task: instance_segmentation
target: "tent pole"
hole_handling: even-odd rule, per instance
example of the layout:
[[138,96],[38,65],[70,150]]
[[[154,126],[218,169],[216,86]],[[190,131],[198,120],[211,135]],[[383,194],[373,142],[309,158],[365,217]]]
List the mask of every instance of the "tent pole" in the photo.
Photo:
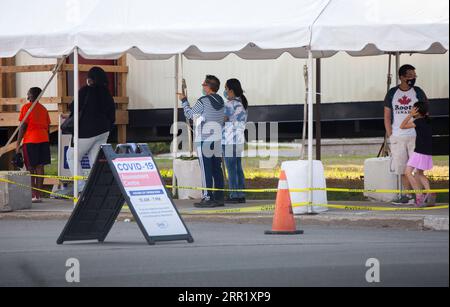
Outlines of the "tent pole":
[[[399,80],[400,74],[399,76],[400,60],[400,52],[396,52],[395,55],[395,64],[396,70],[395,75],[396,73],[396,79],[395,84],[398,85],[400,84],[400,78]],[[402,175],[398,175],[398,190],[400,191],[399,196],[400,197],[402,196],[403,192],[403,188]]]
[[[78,47],[75,47],[74,52],[74,133],[73,137],[74,147],[74,200],[74,207],[76,205],[78,198],[79,185],[78,182],[79,168],[78,170],[79,162],[78,164],[79,159],[78,158],[79,154],[78,150],[79,132],[79,70]],[[88,161],[91,163],[93,161]]]
[[401,53],[397,52],[395,54],[395,59],[396,75],[396,79],[395,84],[398,85],[400,84],[399,76],[400,60],[400,54]]
[[316,160],[321,160],[321,105],[321,59],[317,57],[316,62],[316,99],[315,110],[316,130]]
[[306,140],[307,128],[307,124],[308,104],[307,105],[308,97],[308,69],[307,65],[303,65],[303,73],[305,85],[305,94],[303,108],[303,119],[302,136],[302,140],[300,154],[300,159],[303,160],[305,155]]
[[[173,168],[174,170],[175,159],[176,161],[178,150],[178,96],[176,93],[180,92],[179,91],[180,69],[181,54],[177,54],[175,57],[175,78],[174,83],[175,89],[175,99],[173,115],[173,146],[172,150],[173,154]],[[172,194],[174,198],[177,190],[176,187],[177,183],[176,181],[175,172],[173,172],[172,183]]]
[[[180,74],[178,81],[179,90],[181,87],[181,91],[187,98],[188,94],[186,82],[184,78],[184,63],[183,56],[184,55],[180,54],[180,66],[179,71],[180,69],[179,76]],[[191,132],[190,120],[187,117],[185,120],[186,124],[186,128],[188,139],[188,143],[189,157],[193,157],[193,138]]]
[[[314,62],[313,55],[311,49],[308,52],[308,64],[307,62],[308,68],[308,188],[313,189],[313,94],[314,90],[313,83],[313,68]],[[313,192],[311,189],[308,193],[308,201],[307,214],[316,214],[313,210],[312,204],[313,200]]]

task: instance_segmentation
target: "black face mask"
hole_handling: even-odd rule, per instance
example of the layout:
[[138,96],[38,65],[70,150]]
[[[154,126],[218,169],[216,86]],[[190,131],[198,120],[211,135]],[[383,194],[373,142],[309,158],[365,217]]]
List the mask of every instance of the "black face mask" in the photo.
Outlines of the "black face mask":
[[407,80],[407,82],[408,86],[413,87],[414,87],[414,86],[416,82],[416,78],[412,79]]

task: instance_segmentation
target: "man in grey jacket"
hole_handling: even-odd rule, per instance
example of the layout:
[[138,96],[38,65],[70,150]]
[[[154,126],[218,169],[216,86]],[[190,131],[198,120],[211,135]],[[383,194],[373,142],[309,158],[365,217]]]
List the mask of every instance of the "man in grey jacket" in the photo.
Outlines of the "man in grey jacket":
[[[218,78],[211,75],[207,75],[202,85],[203,89],[203,96],[199,98],[193,107],[191,107],[186,97],[182,94],[178,94],[182,104],[186,118],[194,120],[194,137],[202,175],[202,181],[203,187],[209,189],[213,188],[220,189],[224,189],[224,181],[221,161],[222,157],[221,146],[222,129],[224,124],[224,101],[217,93],[220,87],[220,82]],[[204,190],[202,196],[201,202],[193,204],[195,207],[204,208],[208,208],[224,206],[224,195],[223,191],[218,191]]]

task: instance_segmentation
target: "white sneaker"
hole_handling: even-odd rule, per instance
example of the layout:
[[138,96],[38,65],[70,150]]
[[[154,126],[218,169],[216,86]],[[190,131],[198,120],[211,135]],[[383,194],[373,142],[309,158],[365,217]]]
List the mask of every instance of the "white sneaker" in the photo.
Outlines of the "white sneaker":
[[42,203],[42,200],[39,198],[33,197],[32,199],[32,203]]

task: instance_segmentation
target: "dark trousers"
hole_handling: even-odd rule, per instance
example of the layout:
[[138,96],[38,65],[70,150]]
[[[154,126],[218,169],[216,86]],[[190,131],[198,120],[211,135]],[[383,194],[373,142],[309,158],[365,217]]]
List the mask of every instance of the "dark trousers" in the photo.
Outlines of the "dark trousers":
[[[209,188],[224,189],[224,182],[222,166],[222,160],[221,141],[214,142],[210,141],[208,142],[202,142],[197,145],[197,152],[199,160],[201,170],[202,174],[202,181],[203,187]],[[213,200],[222,201],[224,198],[224,191],[213,191],[203,190],[203,199],[209,200]]]
[[[242,165],[242,157],[243,145],[227,145],[223,147],[224,159],[228,173],[228,177],[229,185],[230,189],[234,189],[241,190],[245,189],[245,179],[243,170]],[[245,198],[245,193],[232,191],[230,194],[230,199]]]

